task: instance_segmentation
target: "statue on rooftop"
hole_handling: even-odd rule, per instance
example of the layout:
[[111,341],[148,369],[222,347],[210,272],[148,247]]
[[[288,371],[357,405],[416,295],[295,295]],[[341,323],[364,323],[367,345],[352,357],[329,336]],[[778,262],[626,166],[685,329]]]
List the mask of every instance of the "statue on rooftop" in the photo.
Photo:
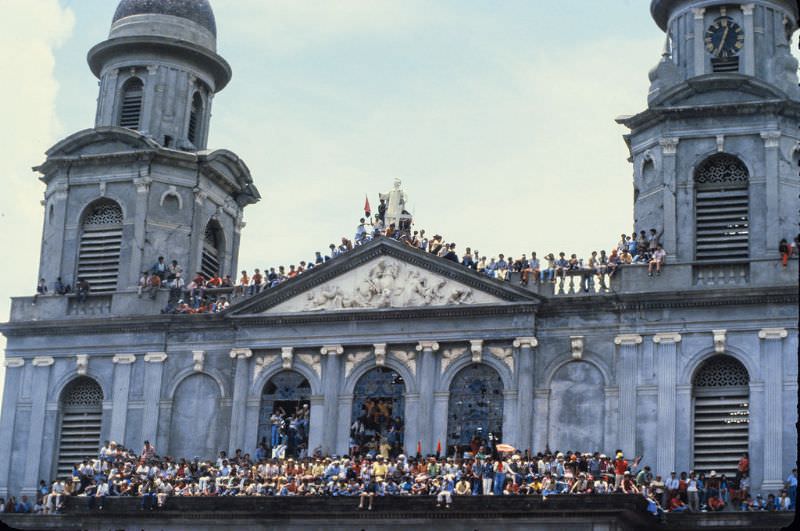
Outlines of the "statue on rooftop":
[[395,179],[393,189],[385,194],[379,194],[379,198],[385,201],[387,205],[384,222],[384,226],[388,228],[393,223],[396,230],[406,230],[410,228],[412,216],[407,210],[406,206],[407,200],[407,195],[401,190],[401,179]]

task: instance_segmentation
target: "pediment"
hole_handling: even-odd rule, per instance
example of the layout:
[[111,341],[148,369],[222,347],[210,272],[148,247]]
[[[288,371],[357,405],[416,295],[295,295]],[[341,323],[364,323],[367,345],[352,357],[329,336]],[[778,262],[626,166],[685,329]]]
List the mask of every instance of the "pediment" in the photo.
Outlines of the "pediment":
[[729,104],[743,103],[779,99],[787,99],[787,95],[774,86],[741,74],[708,74],[690,79],[671,88],[659,96],[651,105],[659,107],[690,106],[716,105],[722,102]]
[[231,314],[280,314],[306,312],[334,312],[362,310],[400,309],[501,304],[524,302],[538,303],[539,298],[532,293],[496,280],[485,278],[462,266],[388,239],[380,239],[350,252],[231,308]]
[[65,138],[50,148],[46,153],[48,158],[57,157],[111,153],[116,153],[134,150],[151,149],[156,149],[160,147],[155,141],[133,130],[120,127],[98,127],[77,132]]

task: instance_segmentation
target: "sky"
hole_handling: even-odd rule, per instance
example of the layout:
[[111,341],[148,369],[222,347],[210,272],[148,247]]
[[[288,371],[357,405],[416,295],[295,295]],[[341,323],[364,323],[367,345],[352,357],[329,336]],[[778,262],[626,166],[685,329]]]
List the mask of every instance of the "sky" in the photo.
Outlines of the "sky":
[[[649,16],[649,0],[401,0],[212,0],[218,26],[218,51],[233,67],[232,83],[215,97],[208,147],[231,149],[247,162],[263,200],[247,208],[239,264],[249,270],[308,260],[342,236],[352,237],[367,193],[375,206],[378,193],[389,191],[395,178],[401,179],[418,229],[441,234],[461,251],[468,245],[487,256],[566,251],[581,255],[612,246],[621,232],[632,230],[632,170],[616,117],[645,109],[649,73],[659,59],[665,36]],[[2,0],[4,15],[0,21],[0,60],[6,76],[0,87],[0,113],[6,126],[0,130],[0,174],[7,184],[0,196],[0,244],[9,251],[0,284],[0,322],[8,319],[9,297],[34,293],[37,277],[44,187],[30,168],[44,161],[44,152],[60,138],[93,125],[98,86],[86,63],[87,49],[106,38],[117,0]]]

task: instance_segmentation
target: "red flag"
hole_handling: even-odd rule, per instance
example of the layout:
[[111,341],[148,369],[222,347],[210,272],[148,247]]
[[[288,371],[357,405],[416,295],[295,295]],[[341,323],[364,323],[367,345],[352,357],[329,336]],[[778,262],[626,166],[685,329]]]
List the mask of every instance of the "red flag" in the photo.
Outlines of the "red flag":
[[421,441],[418,441],[417,450],[417,456],[421,456],[422,452]]
[[438,440],[437,445],[437,449],[436,454],[437,452],[437,457],[440,456],[441,452],[441,440]]
[[371,209],[367,194],[366,196],[365,194],[365,201],[364,210],[365,214],[367,217],[371,216]]

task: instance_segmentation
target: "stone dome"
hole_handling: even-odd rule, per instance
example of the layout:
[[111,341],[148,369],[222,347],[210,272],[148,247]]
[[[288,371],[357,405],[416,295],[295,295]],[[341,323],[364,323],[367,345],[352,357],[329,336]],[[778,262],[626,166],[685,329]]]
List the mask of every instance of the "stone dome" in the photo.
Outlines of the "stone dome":
[[208,30],[216,37],[216,24],[213,11],[208,0],[121,0],[113,17],[112,24],[128,16],[144,14],[154,14],[169,15],[190,20]]

